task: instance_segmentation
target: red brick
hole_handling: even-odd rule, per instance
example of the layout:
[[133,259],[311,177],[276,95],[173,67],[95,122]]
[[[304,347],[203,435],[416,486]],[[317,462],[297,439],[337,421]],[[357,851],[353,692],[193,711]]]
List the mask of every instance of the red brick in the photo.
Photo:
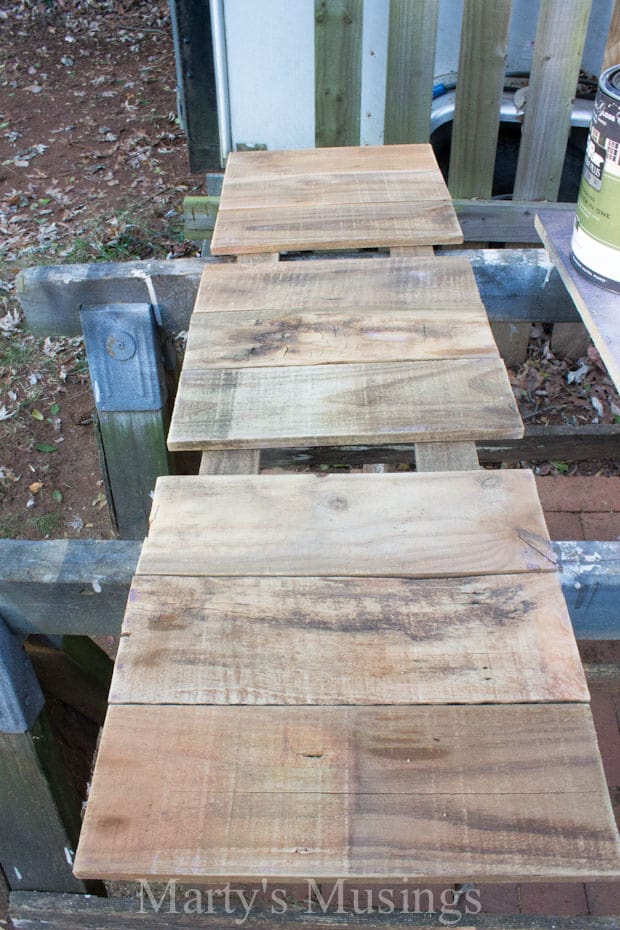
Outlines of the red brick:
[[588,905],[584,885],[580,884],[548,883],[523,883],[520,887],[522,912],[526,914],[536,914],[554,916],[577,916],[588,915]]
[[591,688],[591,705],[604,769],[608,785],[613,786],[620,786],[620,737],[615,705],[612,694]]
[[620,513],[614,512],[608,513],[582,513],[581,518],[585,540],[614,541],[620,537]]
[[592,476],[578,477],[546,476],[536,478],[538,491],[544,510],[552,512],[603,512],[620,511],[620,477],[598,477]]
[[586,884],[586,895],[590,914],[594,916],[620,916],[620,882],[615,881],[613,882],[602,882]]
[[519,886],[516,884],[484,884],[477,887],[481,908],[481,913],[495,915],[507,915],[518,914],[520,911],[519,903],[520,899],[519,894]]
[[584,539],[583,530],[579,514],[562,512],[545,512],[545,518],[550,536],[552,540],[580,540]]

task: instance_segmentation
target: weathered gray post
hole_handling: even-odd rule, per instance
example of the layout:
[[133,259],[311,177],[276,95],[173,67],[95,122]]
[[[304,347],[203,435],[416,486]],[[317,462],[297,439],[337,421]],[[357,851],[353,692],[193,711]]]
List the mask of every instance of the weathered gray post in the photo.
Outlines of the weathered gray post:
[[151,502],[151,494],[158,476],[171,473],[166,445],[167,423],[166,397],[161,350],[154,309],[149,303],[137,304],[112,304],[81,309],[80,313],[97,412],[104,471],[116,523],[121,537],[127,539],[142,539],[146,535]]

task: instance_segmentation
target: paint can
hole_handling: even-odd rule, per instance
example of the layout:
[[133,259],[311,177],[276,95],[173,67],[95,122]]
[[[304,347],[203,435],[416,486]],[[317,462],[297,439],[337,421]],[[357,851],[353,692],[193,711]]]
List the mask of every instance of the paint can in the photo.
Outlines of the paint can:
[[571,245],[571,261],[578,270],[592,281],[607,289],[620,293],[620,65],[616,65],[601,73],[587,144],[585,160],[577,204],[577,212]]

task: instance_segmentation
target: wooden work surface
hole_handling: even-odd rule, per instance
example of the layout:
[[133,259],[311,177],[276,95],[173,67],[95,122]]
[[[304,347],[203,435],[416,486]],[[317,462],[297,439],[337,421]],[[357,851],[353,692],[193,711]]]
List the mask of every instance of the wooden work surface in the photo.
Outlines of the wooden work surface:
[[618,877],[620,854],[582,673],[532,475],[527,470],[428,474],[163,477],[156,487],[151,526],[129,598],[105,727],[76,863],[77,875],[112,879],[335,878],[442,881],[580,880]]
[[464,240],[451,199],[429,144],[368,147],[348,147],[268,152],[237,152],[229,155],[211,247],[212,254],[239,254],[374,247],[401,247],[459,243]]
[[618,842],[588,705],[541,705],[417,707],[308,707],[114,706],[109,708],[76,861],[77,875],[119,879],[338,878],[401,880],[432,882],[596,879],[617,876],[620,864]]
[[463,257],[411,258],[282,262],[275,265],[210,265],[205,268],[190,327],[185,359],[168,440],[170,450],[262,448],[282,446],[448,441],[521,437],[523,429],[505,369],[499,356],[469,263]]
[[620,295],[604,289],[593,283],[575,268],[570,259],[570,249],[575,213],[565,215],[542,210],[536,217],[535,224],[541,238],[592,338],[616,387],[620,392]]

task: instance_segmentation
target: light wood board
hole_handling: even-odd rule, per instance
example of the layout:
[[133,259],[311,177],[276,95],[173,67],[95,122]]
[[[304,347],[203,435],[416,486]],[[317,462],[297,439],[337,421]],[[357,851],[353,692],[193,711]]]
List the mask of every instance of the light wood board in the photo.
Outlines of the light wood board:
[[509,703],[545,701],[588,701],[588,692],[568,614],[557,575],[532,572],[528,574],[459,579],[210,577],[137,576],[132,585],[109,699],[111,703],[153,704],[370,704]]
[[442,314],[405,312],[400,314],[381,310],[343,313],[330,309],[313,311],[255,311],[194,314],[191,322],[184,364],[186,371],[208,368],[271,367],[344,363],[425,360],[498,355],[488,322],[466,313]]
[[191,575],[376,576],[437,577],[555,570],[555,560],[531,472],[524,470],[367,475],[294,475],[163,477],[156,484],[149,535],[143,547],[137,570],[139,574]]
[[168,438],[168,448],[174,451],[189,449],[262,448],[294,446],[474,440],[522,437],[523,427],[504,365],[498,356],[446,360],[252,368],[183,369]]
[[589,708],[584,705],[532,705],[362,708],[111,706],[107,717],[75,866],[77,876],[115,879],[154,878],[348,878],[439,881],[591,880],[618,876],[620,869],[618,842]]
[[296,250],[321,250],[389,246],[427,245],[462,242],[462,234],[451,199],[429,144],[407,146],[347,147],[271,152],[234,153],[229,157],[211,247],[212,254],[237,254]]
[[301,313],[331,309],[335,313],[371,311],[435,313],[443,319],[444,314],[469,316],[474,313],[480,321],[487,319],[470,262],[462,256],[390,258],[320,259],[310,261],[287,261],[272,265],[209,264],[204,266],[194,308],[195,315],[211,312],[235,311],[260,312],[269,310]]
[[620,390],[620,295],[604,289],[593,283],[576,269],[570,261],[570,250],[575,214],[561,215],[541,210],[535,220],[536,228],[572,299],[602,358],[617,389]]

